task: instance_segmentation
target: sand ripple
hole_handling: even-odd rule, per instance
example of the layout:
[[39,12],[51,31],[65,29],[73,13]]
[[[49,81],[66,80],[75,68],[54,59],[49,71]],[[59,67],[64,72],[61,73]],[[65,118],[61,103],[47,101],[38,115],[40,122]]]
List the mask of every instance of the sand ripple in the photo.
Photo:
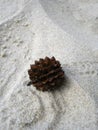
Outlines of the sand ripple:
[[[98,72],[87,62],[82,62],[82,64],[77,60],[81,59],[82,61],[82,56],[78,56],[78,54],[85,53],[83,59],[88,58],[89,57],[93,59],[90,54],[86,47],[73,41],[72,37],[65,32],[64,32],[52,22],[43,9],[40,3],[36,0],[35,1],[29,0],[21,1],[20,4],[15,1],[12,6],[10,5],[12,1],[7,2],[8,8],[12,8],[12,12],[8,12],[9,17],[5,20],[6,16],[2,17],[2,21],[0,27],[0,42],[1,52],[0,56],[1,56],[0,66],[1,70],[0,77],[0,129],[3,130],[68,130],[77,129],[81,130],[84,129],[95,130],[96,117],[95,114],[95,104],[94,100],[90,97],[89,93],[81,85],[81,84],[85,86],[79,79],[78,77],[82,72],[82,75],[88,76],[88,69],[89,71],[89,75],[92,75],[94,80]],[[38,91],[32,86],[27,86],[28,80],[29,82],[27,71],[31,63],[37,58],[47,56],[51,56],[53,55],[59,59],[63,64],[64,70],[68,77],[68,81],[64,84],[60,90],[53,92],[42,92]],[[17,3],[17,7],[15,9],[14,7]],[[75,63],[71,62],[71,61],[75,60]],[[84,66],[84,71],[80,71],[83,69]],[[4,14],[6,12],[1,12]],[[81,69],[78,71],[76,70]]]

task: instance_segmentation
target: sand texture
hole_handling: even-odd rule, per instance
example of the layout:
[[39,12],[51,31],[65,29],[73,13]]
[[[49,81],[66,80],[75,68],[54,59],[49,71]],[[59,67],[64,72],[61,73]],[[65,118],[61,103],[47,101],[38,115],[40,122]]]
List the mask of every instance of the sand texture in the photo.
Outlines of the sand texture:
[[[32,0],[0,0],[0,130],[98,130],[98,0]],[[54,56],[61,62],[62,66],[67,78],[67,82],[58,90],[54,92],[42,92],[37,90],[32,86],[27,86],[29,79],[27,72],[31,64],[33,64],[35,60],[40,58],[44,58],[46,56],[50,57]]]

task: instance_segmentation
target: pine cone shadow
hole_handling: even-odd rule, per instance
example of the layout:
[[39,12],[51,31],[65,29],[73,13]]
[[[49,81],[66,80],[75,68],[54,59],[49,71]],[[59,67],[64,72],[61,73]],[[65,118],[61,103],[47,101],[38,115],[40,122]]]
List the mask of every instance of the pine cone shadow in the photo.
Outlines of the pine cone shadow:
[[[55,111],[55,116],[53,121],[51,122],[49,127],[48,130],[52,130],[56,129],[56,127],[60,122],[61,119],[66,111],[67,104],[65,99],[64,98],[65,95],[64,94],[68,92],[70,88],[70,81],[69,76],[68,78],[65,74],[65,78],[60,87],[56,88],[56,90],[54,90],[51,92],[53,97],[53,103],[54,101],[52,108],[53,106],[53,108]],[[54,105],[55,104],[57,105]]]

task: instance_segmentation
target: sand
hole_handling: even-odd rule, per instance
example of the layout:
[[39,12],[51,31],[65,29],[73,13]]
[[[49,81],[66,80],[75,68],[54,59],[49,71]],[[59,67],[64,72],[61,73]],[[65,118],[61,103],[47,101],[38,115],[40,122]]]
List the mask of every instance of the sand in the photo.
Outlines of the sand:
[[[69,0],[27,0],[13,0],[1,0],[0,3],[0,70],[0,130],[98,130],[98,0],[77,0],[73,1]],[[29,79],[27,72],[30,66],[35,60],[40,58],[44,58],[46,56],[54,56],[61,62],[62,66],[67,78],[67,82],[61,87],[59,91],[51,92],[41,92],[37,90],[32,86],[27,86]]]

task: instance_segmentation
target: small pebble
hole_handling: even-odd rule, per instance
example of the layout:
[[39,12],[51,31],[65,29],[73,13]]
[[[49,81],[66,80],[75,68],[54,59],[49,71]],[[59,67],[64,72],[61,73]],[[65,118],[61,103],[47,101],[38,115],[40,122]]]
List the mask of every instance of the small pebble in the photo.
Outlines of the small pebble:
[[24,24],[25,27],[28,27],[30,25],[28,24]]
[[16,23],[20,23],[20,20],[16,20]]
[[23,40],[21,40],[20,43],[23,43]]
[[1,57],[7,57],[7,54],[5,53],[1,55],[3,56]]
[[1,47],[4,49],[5,49],[8,47],[6,46]]

